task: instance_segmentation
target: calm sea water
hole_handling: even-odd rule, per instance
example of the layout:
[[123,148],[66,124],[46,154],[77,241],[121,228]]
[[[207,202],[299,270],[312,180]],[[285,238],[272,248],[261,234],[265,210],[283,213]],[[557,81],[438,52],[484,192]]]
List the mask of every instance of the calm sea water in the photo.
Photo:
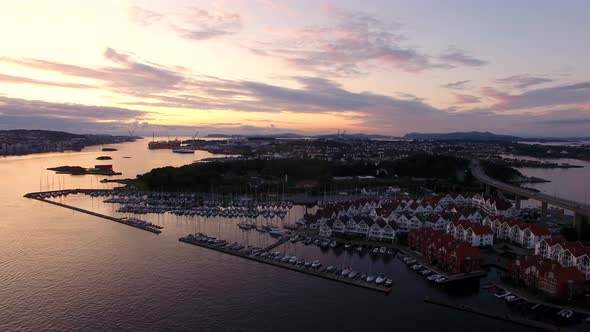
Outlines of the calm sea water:
[[[158,235],[21,197],[24,193],[40,190],[82,187],[106,188],[110,185],[100,183],[101,176],[80,176],[56,175],[44,169],[51,166],[70,165],[90,166],[101,163],[110,163],[127,178],[159,166],[186,164],[212,155],[201,151],[193,155],[174,154],[169,151],[148,151],[144,141],[115,145],[120,151],[108,153],[100,152],[101,147],[86,148],[83,152],[35,155],[0,159],[1,184],[0,189],[0,330],[134,331],[314,331],[379,331],[402,330],[469,331],[484,329],[488,331],[519,331],[523,328],[423,303],[424,296],[450,299],[492,310],[505,310],[505,306],[487,293],[478,291],[477,285],[449,291],[437,288],[406,268],[398,259],[384,260],[338,252],[288,243],[282,250],[310,259],[319,259],[326,264],[349,266],[366,273],[385,273],[394,280],[395,286],[389,296],[237,258],[178,242],[178,237],[197,231],[249,243],[266,244],[272,241],[256,231],[243,232],[236,227],[237,220],[192,218],[151,215],[139,216],[165,226],[163,233]],[[115,215],[116,205],[102,203],[102,199],[74,195],[61,201]],[[290,211],[286,221],[295,221],[303,212],[303,208],[297,207]],[[96,156],[112,155],[113,161],[95,161]],[[496,277],[492,270],[489,278]]]
[[[534,160],[541,160],[559,164],[564,163],[583,166],[583,168],[556,168],[552,169],[536,168],[517,168],[525,175],[539,177],[552,182],[524,184],[526,187],[535,188],[547,194],[565,198],[583,203],[590,204],[590,162],[573,159],[541,159],[530,157],[516,155],[506,155],[509,157],[514,158]],[[528,202],[534,206],[541,205],[534,202]]]

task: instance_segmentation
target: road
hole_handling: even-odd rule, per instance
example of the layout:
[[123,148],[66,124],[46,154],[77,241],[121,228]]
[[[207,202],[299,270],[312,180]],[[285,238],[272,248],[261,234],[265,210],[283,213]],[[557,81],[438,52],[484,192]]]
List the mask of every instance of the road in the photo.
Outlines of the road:
[[582,203],[538,192],[533,191],[509,184],[492,178],[486,175],[478,160],[471,160],[470,166],[473,176],[480,181],[484,183],[500,189],[506,192],[548,203],[548,204],[572,211],[582,215],[590,216],[590,206]]

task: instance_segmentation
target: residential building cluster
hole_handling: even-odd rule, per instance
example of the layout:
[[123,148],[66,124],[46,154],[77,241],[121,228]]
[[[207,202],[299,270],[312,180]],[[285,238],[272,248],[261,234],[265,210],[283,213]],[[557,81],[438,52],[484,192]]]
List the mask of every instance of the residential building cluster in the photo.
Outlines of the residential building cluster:
[[494,235],[497,240],[506,240],[517,244],[524,248],[530,249],[534,249],[541,240],[551,238],[552,234],[547,226],[528,223],[523,222],[512,218],[500,216],[494,216],[496,217],[486,219],[483,224],[490,227],[493,231]]
[[376,162],[403,158],[417,153],[444,154],[459,156],[475,156],[485,158],[513,152],[509,147],[502,143],[469,141],[442,141],[397,139],[393,140],[382,140],[362,139],[354,136],[342,135],[333,137],[291,137],[287,139],[259,136],[261,137],[234,137],[227,139],[212,141],[196,140],[195,145],[202,149],[213,153],[234,154],[241,154],[241,159],[257,158],[264,159],[315,159],[349,161],[369,160]]
[[384,241],[393,241],[407,234],[413,230],[430,229],[447,233],[455,239],[476,247],[493,245],[493,230],[483,223],[496,216],[487,214],[491,212],[499,216],[511,215],[516,212],[509,203],[499,198],[476,194],[472,196],[465,196],[461,194],[454,193],[423,198],[415,198],[407,197],[402,199],[360,200],[349,202],[341,202],[325,206],[317,210],[315,214],[305,214],[304,219],[305,228],[317,229],[319,234],[327,237],[341,235],[357,236]]
[[561,237],[554,237],[540,240],[535,246],[535,254],[546,259],[559,263],[562,267],[574,267],[580,271],[586,280],[590,280],[590,247],[584,246],[580,241],[567,241]]
[[562,266],[558,261],[549,259],[539,255],[529,255],[527,256],[519,256],[511,262],[508,268],[508,275],[514,282],[522,286],[539,291],[550,297],[565,300],[569,300],[583,293],[585,278],[581,271],[573,266]]
[[527,248],[534,248],[534,255],[520,256],[509,262],[508,275],[512,281],[518,284],[541,292],[547,296],[564,300],[569,300],[583,293],[585,281],[590,280],[590,248],[577,241],[568,241],[560,236],[552,237],[548,230],[541,227],[527,225],[510,220],[496,220],[492,226],[500,236],[513,242],[518,243]]

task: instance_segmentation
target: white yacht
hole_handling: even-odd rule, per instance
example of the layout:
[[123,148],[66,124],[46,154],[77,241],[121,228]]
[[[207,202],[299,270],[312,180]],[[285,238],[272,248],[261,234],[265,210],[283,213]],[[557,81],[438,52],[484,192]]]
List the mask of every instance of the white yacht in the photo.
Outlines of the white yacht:
[[283,234],[283,232],[281,228],[273,225],[274,226],[270,226],[269,234],[272,236],[282,236]]
[[387,279],[383,276],[381,275],[377,277],[375,281],[377,285],[378,284],[381,284]]
[[194,150],[189,148],[175,148],[171,151],[175,153],[188,154],[193,154],[194,152]]
[[437,279],[442,278],[443,276],[439,274],[436,274],[432,275],[426,278],[429,279],[427,280],[433,281]]
[[246,230],[250,230],[251,229],[251,225],[249,223],[245,222],[241,222],[237,224],[240,229]]

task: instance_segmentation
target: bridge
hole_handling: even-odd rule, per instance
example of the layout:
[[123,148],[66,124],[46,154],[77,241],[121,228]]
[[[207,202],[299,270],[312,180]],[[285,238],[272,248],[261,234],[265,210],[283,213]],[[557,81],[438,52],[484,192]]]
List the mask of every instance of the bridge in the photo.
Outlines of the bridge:
[[542,206],[541,210],[542,218],[545,218],[547,213],[547,206],[550,205],[562,208],[574,212],[574,226],[579,235],[581,233],[584,222],[590,215],[590,205],[538,192],[523,188],[497,180],[486,175],[478,160],[472,159],[470,165],[472,175],[478,180],[486,185],[486,193],[489,193],[490,186],[496,188],[503,192],[510,193],[515,195],[515,206],[520,209],[520,202],[523,197],[536,200],[541,202]]

